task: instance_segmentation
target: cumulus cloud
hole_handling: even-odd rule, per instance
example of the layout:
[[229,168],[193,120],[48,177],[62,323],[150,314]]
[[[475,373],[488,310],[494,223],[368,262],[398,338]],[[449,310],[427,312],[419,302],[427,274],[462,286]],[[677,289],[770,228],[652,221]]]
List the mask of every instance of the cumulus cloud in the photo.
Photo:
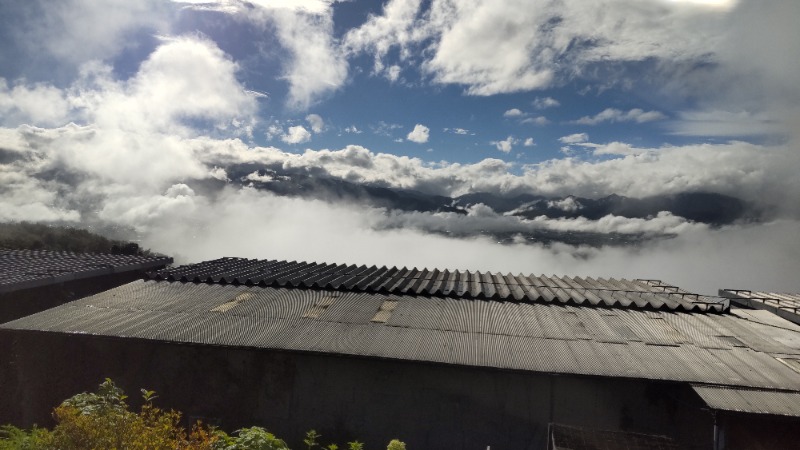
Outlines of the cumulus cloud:
[[50,126],[62,125],[67,122],[72,108],[68,99],[64,92],[52,86],[41,84],[30,86],[17,82],[12,88],[5,79],[0,78],[0,124],[11,125],[19,123],[28,123],[33,125]]
[[412,53],[406,48],[413,43],[419,42],[424,37],[426,32],[416,26],[416,20],[420,10],[421,0],[391,0],[384,5],[382,15],[371,15],[366,22],[358,28],[349,31],[344,38],[344,46],[351,54],[363,52],[371,52],[374,56],[374,65],[373,70],[375,74],[384,73],[391,81],[393,72],[399,74],[400,66],[392,65],[387,69],[384,60],[392,47],[398,46],[402,49],[399,55],[401,61],[409,59]]
[[[733,142],[634,149],[625,143],[591,144],[586,137],[577,142],[609,158],[552,160],[524,167],[492,158],[469,164],[437,162],[376,152],[360,146],[292,152],[245,143],[240,137],[258,109],[255,98],[237,79],[239,66],[206,38],[184,37],[163,40],[132,75],[121,80],[111,67],[100,63],[82,64],[80,78],[66,87],[20,81],[6,82],[0,90],[2,125],[0,129],[0,216],[3,220],[79,221],[82,225],[100,223],[132,228],[145,246],[174,255],[183,263],[227,255],[512,272],[658,278],[709,293],[722,286],[798,291],[796,271],[800,184],[795,170],[800,156],[792,145]],[[625,10],[630,20],[618,23],[626,3],[620,0],[584,9],[609,15],[595,19],[600,32],[567,14],[559,22],[551,9],[514,5],[523,18],[516,23],[504,7],[477,7],[472,17],[464,6],[434,1],[430,15],[419,14],[419,2],[390,2],[382,15],[367,19],[374,24],[392,8],[408,7],[386,39],[430,46],[419,64],[437,82],[457,83],[476,96],[533,86],[555,58],[572,59],[559,46],[575,48],[584,60],[613,60],[638,49],[641,60],[657,55],[681,59],[686,38],[664,29],[682,30],[688,22],[677,6],[656,2],[639,5],[642,10],[667,13],[646,27],[640,9]],[[270,183],[292,173],[447,195],[475,192],[597,197],[613,193],[636,196],[695,191],[719,192],[776,209],[774,222],[712,229],[665,213],[644,220],[607,216],[597,221],[575,219],[519,218],[499,215],[484,205],[473,205],[464,214],[396,213],[380,209],[277,196],[227,180],[240,176],[250,183]],[[524,233],[533,230],[661,234],[677,234],[677,238],[649,243],[635,249],[532,245],[498,245],[487,238],[452,239],[430,234],[483,229]],[[490,46],[477,45],[476,55],[460,54],[456,37],[464,36],[466,44],[517,29],[544,30],[546,39],[512,55],[494,50],[488,61],[479,61]],[[315,31],[330,36],[328,2],[306,2],[282,11],[291,16],[282,26],[285,40],[319,20],[323,27]],[[297,105],[309,104],[338,85],[323,74],[292,94]],[[391,43],[378,63],[398,45],[400,65],[413,64],[416,57],[402,53],[402,45]],[[288,64],[285,73],[290,86],[303,80],[304,72]],[[654,37],[635,38],[630,28],[654,29]],[[326,37],[310,41],[317,49],[336,44]],[[293,134],[272,123],[274,137]],[[53,101],[53,111],[40,111],[37,104]],[[397,126],[385,124],[375,128],[391,133]],[[578,207],[563,200],[553,205],[563,208]],[[432,31],[425,27],[438,21],[446,25]],[[227,2],[237,14],[243,3]],[[289,47],[294,58],[306,50]],[[509,65],[489,66],[507,58]],[[558,28],[580,30],[571,35]],[[256,0],[253,10],[267,5]],[[667,43],[649,48],[647,42]],[[378,51],[368,38],[366,47]],[[509,146],[519,143],[509,135]]]
[[413,130],[409,132],[406,138],[411,142],[420,143],[424,143],[428,142],[429,136],[429,128],[421,124],[416,124]]
[[288,128],[288,132],[281,137],[282,141],[289,144],[298,144],[308,142],[311,138],[311,133],[307,131],[304,127],[299,125],[297,126],[293,126]]
[[428,52],[420,66],[439,83],[464,85],[469,95],[489,95],[546,88],[599,62],[626,62],[652,59],[668,61],[706,61],[708,47],[716,45],[726,25],[724,14],[705,8],[694,8],[674,2],[635,2],[631,0],[615,0],[599,3],[568,1],[555,3],[543,0],[532,3],[520,0],[479,5],[467,0],[434,0],[425,12],[420,11],[421,1],[393,0],[386,5],[381,15],[372,16],[363,26],[348,33],[346,40],[352,52],[367,52],[374,55],[376,69],[382,70],[390,50],[397,47],[402,63],[413,63],[416,50],[424,47]]
[[647,111],[637,108],[632,109],[626,112],[613,108],[608,108],[594,116],[585,116],[574,121],[573,123],[585,125],[594,125],[605,122],[631,122],[642,123],[665,119],[666,117],[663,113],[656,111]]
[[587,133],[577,133],[565,136],[558,139],[561,143],[570,144],[582,143],[588,141],[589,137]]
[[284,78],[289,82],[289,92],[288,105],[293,108],[303,110],[316,102],[320,97],[337,89],[345,83],[348,70],[347,60],[333,44],[333,27],[332,12],[328,11],[323,14],[313,14],[279,9],[275,11],[274,18],[282,44],[290,50],[292,57],[286,66]]
[[296,110],[306,110],[325,96],[338,89],[345,83],[349,67],[345,56],[333,37],[333,14],[330,1],[320,0],[312,0],[295,2],[285,1],[260,1],[248,2],[232,0],[212,0],[203,2],[181,1],[189,7],[199,10],[209,10],[229,14],[265,28],[274,26],[279,42],[289,53],[289,57],[281,61],[283,76],[289,86],[287,106]]
[[525,139],[524,143],[522,144],[526,147],[531,147],[536,145],[533,139],[533,138],[528,137],[530,138]]
[[536,109],[540,110],[560,106],[560,102],[552,97],[536,97],[532,104]]
[[324,121],[320,115],[316,114],[310,114],[306,116],[306,120],[309,124],[311,128],[314,133],[321,133],[324,129]]
[[444,128],[443,131],[459,135],[466,135],[473,134],[475,133],[471,133],[468,129],[460,128]]
[[508,110],[504,112],[503,116],[507,118],[515,117],[519,117],[524,115],[524,113],[520,110],[516,108],[514,108]]
[[584,206],[573,197],[570,196],[563,199],[557,200],[548,201],[547,203],[548,207],[553,208],[559,209],[566,212],[576,212]]
[[492,141],[491,144],[495,146],[498,150],[504,153],[509,153],[518,142],[519,141],[512,136],[508,136],[505,140],[497,141]]

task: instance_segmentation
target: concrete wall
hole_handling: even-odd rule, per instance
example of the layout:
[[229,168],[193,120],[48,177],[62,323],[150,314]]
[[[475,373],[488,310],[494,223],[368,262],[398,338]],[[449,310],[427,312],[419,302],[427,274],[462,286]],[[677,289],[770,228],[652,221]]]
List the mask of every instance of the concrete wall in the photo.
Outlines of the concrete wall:
[[313,427],[322,434],[324,443],[358,439],[374,449],[383,448],[391,438],[401,438],[412,449],[545,449],[548,422],[597,428],[669,435],[682,439],[685,448],[711,448],[712,422],[687,386],[643,381],[524,373],[475,368],[276,351],[160,343],[150,341],[0,330],[0,351],[3,355],[0,376],[0,423],[51,425],[49,411],[62,400],[81,391],[92,391],[106,376],[113,379],[136,401],[140,387],[158,391],[158,405],[182,410],[189,418],[202,418],[230,431],[242,426],[261,425],[289,441],[293,448],[299,448],[303,433]]

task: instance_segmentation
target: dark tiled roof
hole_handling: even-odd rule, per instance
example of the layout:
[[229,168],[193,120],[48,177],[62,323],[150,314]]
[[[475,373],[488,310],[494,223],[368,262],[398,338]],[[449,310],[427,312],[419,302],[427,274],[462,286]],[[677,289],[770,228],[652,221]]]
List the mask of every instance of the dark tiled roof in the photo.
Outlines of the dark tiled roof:
[[42,250],[14,250],[0,249],[0,293],[13,291],[91,277],[138,270],[153,270],[171,263],[173,258],[162,256],[140,256],[52,251]]
[[746,290],[723,289],[718,292],[720,296],[728,299],[736,305],[750,308],[767,310],[795,323],[800,324],[800,294],[762,292]]
[[268,260],[253,260],[241,258],[222,258],[215,260],[163,270],[150,274],[152,279],[185,282],[283,287],[439,297],[487,299],[510,301],[550,302],[591,306],[701,312],[726,312],[729,302],[693,294],[656,280],[637,280],[521,275],[480,272],[377,267]]

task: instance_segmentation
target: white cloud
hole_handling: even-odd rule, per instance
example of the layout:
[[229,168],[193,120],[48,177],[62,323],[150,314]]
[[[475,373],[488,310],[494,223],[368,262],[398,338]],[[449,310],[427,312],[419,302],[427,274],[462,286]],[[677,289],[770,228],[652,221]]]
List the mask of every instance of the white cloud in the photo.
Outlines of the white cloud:
[[526,124],[531,124],[539,126],[542,126],[550,124],[550,120],[548,119],[544,116],[539,116],[535,117],[530,117],[522,120],[521,123]]
[[641,148],[637,148],[627,143],[619,142],[606,143],[608,144],[598,144],[585,142],[576,144],[584,147],[593,148],[593,155],[634,155],[647,153],[650,149]]
[[362,131],[358,129],[355,125],[351,125],[351,126],[345,128],[344,131],[347,133],[356,134],[360,134],[363,132]]
[[[170,3],[157,0],[145,0],[133,2],[114,0],[66,0],[55,3],[39,0],[21,2],[17,7],[23,10],[24,25],[15,27],[8,36],[12,36],[26,51],[26,56],[31,60],[54,58],[58,61],[75,67],[92,60],[104,60],[119,54],[121,50],[128,48],[130,33],[146,29],[150,34],[163,34],[169,31]],[[47,65],[52,69],[53,63]]]
[[558,139],[561,142],[567,144],[575,144],[584,142],[588,141],[589,137],[587,133],[577,133],[565,136]]
[[444,128],[443,130],[444,132],[448,132],[459,135],[468,135],[473,134],[474,136],[474,133],[472,133],[468,130],[463,128]]
[[526,147],[532,147],[536,145],[533,139],[533,138],[528,137],[530,138],[525,139],[524,143],[522,144]]
[[520,110],[516,108],[506,110],[503,116],[508,118],[513,117],[519,117],[524,115],[524,113]]
[[395,73],[398,77],[401,68],[397,65],[393,65],[386,69],[384,60],[392,46],[401,46],[399,57],[402,62],[406,60],[412,55],[407,46],[422,39],[426,32],[416,26],[416,19],[420,9],[421,0],[391,0],[384,5],[382,15],[371,15],[365,23],[358,28],[348,31],[343,40],[343,44],[350,54],[368,51],[374,55],[374,63],[373,72],[377,74],[384,73],[391,81]]
[[492,141],[491,144],[495,146],[498,150],[504,153],[510,153],[514,145],[516,145],[519,141],[512,136],[508,136],[505,140],[497,141]]
[[536,97],[532,104],[536,109],[540,110],[560,106],[560,102],[552,97]]
[[398,81],[399,79],[402,68],[398,65],[393,65],[388,68],[385,70],[386,77],[390,82],[394,83]]
[[469,95],[489,95],[541,89],[574,75],[583,75],[586,68],[594,64],[652,60],[675,62],[705,61],[710,48],[716,49],[727,26],[725,12],[665,2],[643,2],[631,0],[611,0],[598,3],[569,0],[563,2],[512,0],[498,4],[494,3],[478,4],[469,0],[434,0],[427,11],[420,13],[420,0],[393,0],[384,7],[383,14],[371,17],[363,26],[348,33],[345,40],[351,52],[368,52],[374,55],[376,72],[383,70],[384,61],[392,48],[399,48],[400,63],[413,64],[419,60],[410,56],[425,51],[420,67],[439,83],[464,85]]
[[284,132],[282,128],[277,124],[272,124],[270,125],[269,125],[266,132],[266,136],[267,140],[271,140],[279,136],[284,134]]
[[409,141],[417,143],[424,143],[428,142],[429,136],[429,128],[421,124],[416,124],[413,130],[407,134],[407,138]]
[[674,134],[688,136],[749,136],[771,134],[779,134],[785,127],[787,123],[768,117],[765,113],[755,114],[744,111],[733,112],[727,111],[713,110],[709,111],[687,111],[680,113],[678,119],[668,125]]
[[572,123],[587,125],[595,125],[604,122],[631,122],[642,123],[665,119],[666,117],[663,113],[656,111],[647,111],[637,108],[632,109],[626,112],[613,108],[608,108],[594,116],[585,116]]
[[314,133],[321,133],[324,129],[324,121],[320,115],[316,114],[310,114],[306,116],[306,121],[310,124],[311,128]]
[[268,29],[274,25],[279,42],[289,53],[289,58],[281,62],[284,72],[283,77],[289,84],[287,106],[296,110],[306,110],[325,96],[338,89],[345,83],[348,71],[348,64],[345,56],[333,36],[333,14],[330,1],[320,0],[307,0],[296,2],[283,0],[243,2],[232,0],[213,0],[206,2],[180,1],[197,10],[211,10],[232,15]]
[[333,31],[332,11],[321,14],[309,14],[280,10],[276,10],[274,18],[282,44],[292,52],[291,60],[286,64],[285,78],[289,83],[289,94],[288,105],[294,109],[305,110],[322,96],[331,92],[343,85],[347,77],[348,65],[345,58],[334,44],[332,35]]
[[30,86],[20,83],[10,87],[5,79],[0,78],[0,123],[8,125],[14,125],[22,123],[28,123],[33,125],[56,126],[63,125],[68,121],[72,107],[65,93],[55,87],[41,84]]
[[[387,215],[383,210],[277,196],[251,189],[228,190],[213,204],[204,198],[184,197],[191,202],[153,210],[156,214],[139,215],[149,223],[143,237],[144,245],[177,256],[179,263],[194,262],[232,255],[250,258],[271,258],[291,260],[441,269],[626,278],[658,278],[692,291],[714,295],[722,287],[791,291],[800,289],[794,264],[800,245],[794,237],[800,228],[797,222],[779,222],[758,226],[728,227],[716,230],[663,214],[651,219],[627,219],[611,215],[596,222],[581,220],[537,220],[524,224],[514,218],[498,217],[489,210],[475,208],[468,216],[441,214],[407,213]],[[426,230],[448,227],[472,227],[486,224],[493,229],[541,228],[564,230],[622,230],[647,233],[676,232],[677,238],[657,241],[632,249],[608,247],[596,249],[555,244],[550,246],[513,244],[498,245],[485,238],[455,239],[428,234]]]
[[311,133],[302,126],[293,126],[288,128],[288,132],[281,137],[282,141],[289,144],[298,144],[308,142],[311,138]]

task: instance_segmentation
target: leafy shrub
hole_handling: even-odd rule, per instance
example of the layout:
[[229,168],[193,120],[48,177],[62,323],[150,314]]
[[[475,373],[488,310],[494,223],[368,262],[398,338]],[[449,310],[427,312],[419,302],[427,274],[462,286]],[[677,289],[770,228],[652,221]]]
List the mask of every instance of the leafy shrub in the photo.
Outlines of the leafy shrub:
[[406,444],[403,442],[397,439],[392,439],[394,440],[391,440],[387,447],[387,450],[406,450]]
[[[95,392],[78,394],[66,400],[54,409],[53,416],[57,425],[51,430],[35,427],[28,432],[10,425],[0,426],[0,450],[63,450],[86,449],[145,450],[290,450],[285,442],[261,427],[241,428],[231,436],[220,430],[197,422],[188,430],[180,425],[181,413],[172,410],[166,411],[155,406],[153,402],[157,397],[153,391],[141,390],[144,403],[138,413],[130,411],[123,390],[107,378]],[[314,430],[310,430],[303,441],[308,449],[323,448],[319,442],[321,435]],[[389,443],[387,450],[406,450],[405,444],[396,439]],[[357,441],[348,442],[348,450],[364,450],[363,444]],[[338,445],[332,443],[324,448],[328,450],[338,450]]]

